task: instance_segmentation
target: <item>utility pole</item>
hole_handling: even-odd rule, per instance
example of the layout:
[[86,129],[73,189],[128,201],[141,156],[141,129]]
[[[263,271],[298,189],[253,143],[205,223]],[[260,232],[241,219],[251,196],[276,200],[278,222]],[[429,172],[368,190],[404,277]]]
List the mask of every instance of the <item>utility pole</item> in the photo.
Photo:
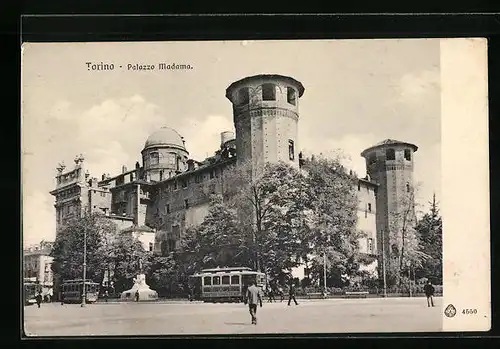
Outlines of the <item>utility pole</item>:
[[409,280],[408,278],[409,284],[409,295],[411,299],[412,296],[412,289],[411,272],[411,263],[412,262],[408,261],[408,272]]
[[381,233],[382,241],[382,258],[383,276],[383,284],[384,294],[384,298],[387,298],[387,290],[386,275],[385,252],[384,230],[383,229]]
[[324,268],[323,272],[324,284],[324,291],[326,294],[327,290],[327,286],[326,282],[327,272],[326,261],[327,263],[326,254],[326,248],[324,251]]
[[83,273],[82,296],[81,307],[85,307],[86,303],[86,262],[87,248],[86,233],[86,229],[84,229],[84,245],[83,264]]

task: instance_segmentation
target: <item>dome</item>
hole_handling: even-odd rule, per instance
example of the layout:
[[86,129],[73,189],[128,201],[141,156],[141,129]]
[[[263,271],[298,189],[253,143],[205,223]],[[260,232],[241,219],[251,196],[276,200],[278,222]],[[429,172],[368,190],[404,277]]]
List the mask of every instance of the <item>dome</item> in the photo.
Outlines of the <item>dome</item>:
[[186,150],[184,145],[183,138],[178,132],[173,129],[169,127],[162,127],[157,131],[151,134],[146,141],[144,148],[154,147],[161,146],[169,146],[179,148]]

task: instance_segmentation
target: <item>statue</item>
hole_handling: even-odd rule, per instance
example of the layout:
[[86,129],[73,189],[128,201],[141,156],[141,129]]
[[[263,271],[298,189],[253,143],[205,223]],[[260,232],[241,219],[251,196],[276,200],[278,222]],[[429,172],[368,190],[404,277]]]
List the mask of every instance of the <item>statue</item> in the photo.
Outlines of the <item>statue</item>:
[[63,171],[66,167],[64,163],[64,161],[61,162],[61,164],[60,162],[56,168],[59,174],[62,174]]
[[139,273],[137,277],[133,278],[134,284],[131,289],[126,291],[122,292],[120,300],[125,301],[154,301],[158,299],[158,295],[156,291],[150,289],[150,287],[146,282],[146,277],[143,271],[143,266],[142,259],[138,260]]

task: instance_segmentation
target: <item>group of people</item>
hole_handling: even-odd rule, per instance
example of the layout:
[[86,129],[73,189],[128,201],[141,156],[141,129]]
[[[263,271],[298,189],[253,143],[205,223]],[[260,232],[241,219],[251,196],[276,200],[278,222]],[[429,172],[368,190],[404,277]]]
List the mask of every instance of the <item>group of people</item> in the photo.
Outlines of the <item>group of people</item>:
[[[257,286],[255,281],[252,281],[250,285],[247,289],[245,299],[244,298],[245,304],[248,304],[252,322],[255,326],[257,323],[257,308],[258,306],[262,307],[264,293],[261,287]],[[433,298],[434,297],[435,289],[430,280],[424,287],[424,292],[426,296],[427,300],[428,307],[435,307]],[[278,294],[281,299],[281,303],[284,299],[284,293],[282,288],[271,287],[267,292],[268,302],[276,301],[274,297],[275,294]],[[290,283],[289,292],[288,306],[290,306],[292,299],[297,306],[298,304],[295,297],[296,293],[295,285]]]

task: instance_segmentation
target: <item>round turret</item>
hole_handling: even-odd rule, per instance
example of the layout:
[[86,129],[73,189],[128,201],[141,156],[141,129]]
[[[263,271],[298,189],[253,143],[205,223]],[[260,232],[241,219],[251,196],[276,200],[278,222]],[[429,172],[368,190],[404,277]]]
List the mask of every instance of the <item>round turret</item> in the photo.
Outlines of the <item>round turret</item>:
[[150,135],[146,141],[142,153],[143,163],[146,180],[159,181],[166,179],[180,172],[184,172],[187,168],[188,152],[185,146],[185,142],[182,136],[175,130],[169,127],[163,127]]
[[298,131],[297,131],[299,115],[298,111],[299,99],[304,94],[304,87],[299,81],[287,76],[272,74],[263,74],[244,78],[233,83],[226,89],[226,97],[233,103],[233,116],[236,133],[236,150],[238,162],[251,162],[254,168],[261,167],[264,163],[283,161],[299,167],[298,146]]

